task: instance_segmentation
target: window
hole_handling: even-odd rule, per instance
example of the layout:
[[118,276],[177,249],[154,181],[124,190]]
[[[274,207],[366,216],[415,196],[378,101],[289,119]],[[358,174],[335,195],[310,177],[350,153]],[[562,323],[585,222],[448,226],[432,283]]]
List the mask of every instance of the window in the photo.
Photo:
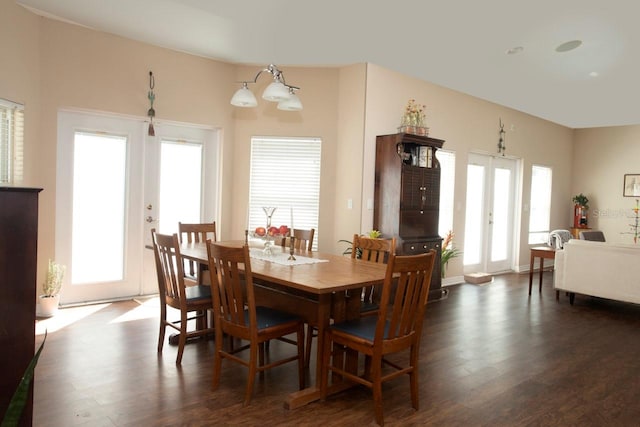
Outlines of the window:
[[22,181],[23,177],[23,149],[24,127],[24,106],[6,100],[0,99],[0,184],[9,184]]
[[552,172],[551,168],[543,166],[533,165],[532,171],[530,209],[529,232],[528,244],[533,244],[546,243],[550,227],[551,190],[552,188]]
[[266,225],[266,216],[262,207],[277,207],[272,219],[272,226],[288,225],[298,229],[308,229],[312,228],[316,230],[313,247],[317,248],[320,184],[321,140],[317,138],[273,137],[253,137],[251,143],[250,189],[249,208],[247,215],[247,229],[251,231],[257,227]]
[[453,231],[454,194],[455,184],[455,152],[443,150],[436,150],[436,156],[440,164],[441,172],[439,216],[439,222],[438,231],[440,236],[444,238],[450,230]]

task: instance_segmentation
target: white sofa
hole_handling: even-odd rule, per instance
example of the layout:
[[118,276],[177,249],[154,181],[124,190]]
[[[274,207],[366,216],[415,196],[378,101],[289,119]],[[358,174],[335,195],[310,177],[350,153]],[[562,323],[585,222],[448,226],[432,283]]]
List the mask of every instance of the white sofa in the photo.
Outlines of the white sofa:
[[618,244],[572,239],[564,245],[564,249],[556,251],[554,273],[554,287],[559,291],[570,293],[570,300],[572,304],[575,293],[640,304],[640,245]]

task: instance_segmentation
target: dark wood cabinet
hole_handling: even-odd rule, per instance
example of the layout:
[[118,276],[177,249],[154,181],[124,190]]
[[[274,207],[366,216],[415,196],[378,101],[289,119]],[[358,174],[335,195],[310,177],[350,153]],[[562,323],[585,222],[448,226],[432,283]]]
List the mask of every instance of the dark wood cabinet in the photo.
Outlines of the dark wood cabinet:
[[[13,394],[34,354],[35,346],[35,323],[36,289],[38,211],[38,194],[42,189],[7,187],[0,187],[0,405],[0,416],[4,415]],[[32,412],[33,386],[31,391],[19,425],[24,426],[32,426]]]
[[376,144],[375,195],[373,227],[385,236],[396,236],[397,243],[396,254],[411,254],[422,253],[435,248],[438,254],[430,288],[429,300],[435,300],[442,297],[440,261],[442,238],[438,233],[440,186],[440,166],[435,154],[445,141],[424,136],[401,133],[377,136]]

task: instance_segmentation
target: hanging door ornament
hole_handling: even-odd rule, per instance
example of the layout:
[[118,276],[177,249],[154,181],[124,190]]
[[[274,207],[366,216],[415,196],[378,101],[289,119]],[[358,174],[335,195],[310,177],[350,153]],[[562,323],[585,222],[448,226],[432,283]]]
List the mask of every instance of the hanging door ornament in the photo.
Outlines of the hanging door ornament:
[[155,116],[155,111],[153,105],[155,99],[155,95],[153,91],[155,84],[155,79],[151,70],[149,73],[149,85],[150,89],[148,92],[148,98],[150,102],[150,107],[147,114],[150,119],[148,134],[150,136],[155,136],[155,132],[153,124],[153,120]]

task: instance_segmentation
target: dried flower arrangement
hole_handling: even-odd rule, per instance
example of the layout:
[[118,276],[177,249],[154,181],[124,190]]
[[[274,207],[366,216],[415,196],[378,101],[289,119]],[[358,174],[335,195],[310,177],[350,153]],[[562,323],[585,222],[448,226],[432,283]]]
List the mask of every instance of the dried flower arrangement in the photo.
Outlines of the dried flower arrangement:
[[405,108],[404,113],[401,119],[401,125],[398,130],[402,132],[410,133],[420,135],[428,135],[428,129],[426,126],[426,117],[425,113],[426,107],[424,104],[418,104],[415,99],[410,99]]

